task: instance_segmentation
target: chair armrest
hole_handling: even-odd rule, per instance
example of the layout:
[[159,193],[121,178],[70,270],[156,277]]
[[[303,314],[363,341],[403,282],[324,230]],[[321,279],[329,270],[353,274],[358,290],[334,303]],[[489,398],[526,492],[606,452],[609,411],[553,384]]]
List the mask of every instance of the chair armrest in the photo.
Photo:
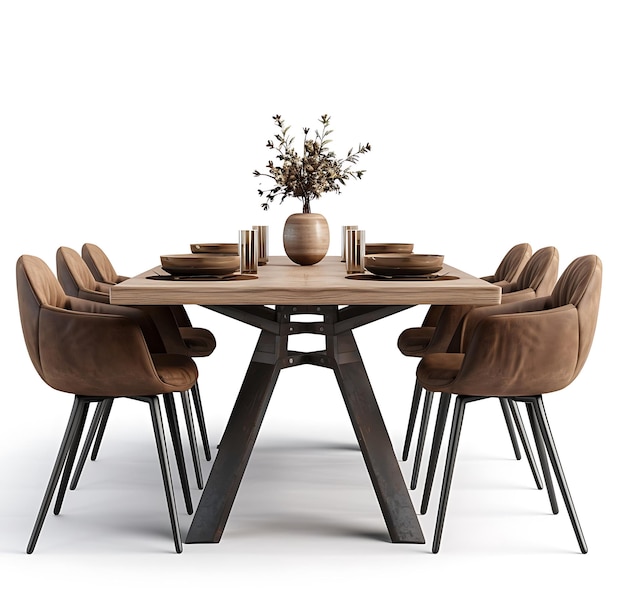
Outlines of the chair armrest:
[[[454,384],[455,393],[495,396],[534,395],[562,389],[574,379],[578,358],[579,341],[578,314],[575,306],[568,305],[555,308],[527,312],[493,313],[476,323],[473,333],[466,343],[465,357]],[[518,307],[529,302],[523,302],[512,305]]]
[[501,296],[501,303],[505,304],[533,299],[537,297],[535,290],[531,288],[527,288],[516,291],[508,292],[503,292]]
[[74,311],[89,313],[116,315],[125,317],[133,321],[140,327],[151,353],[162,353],[166,351],[164,342],[159,330],[150,315],[150,312],[134,307],[116,305],[67,296],[67,307]]
[[106,282],[96,282],[96,286],[95,290],[99,292],[103,293],[107,295],[107,299],[109,296],[109,291],[111,287],[116,286],[112,283]]
[[[85,299],[95,303],[99,303],[118,308],[124,308],[125,312],[107,309],[103,311],[112,314],[122,314],[140,323],[148,342],[151,353],[164,353],[187,354],[188,350],[185,345],[170,306],[159,306],[147,305],[139,307],[135,306],[118,306],[109,304],[109,295],[104,293],[81,291],[79,299]],[[93,306],[80,308],[90,313],[95,308]]]
[[112,397],[116,396],[151,395],[177,391],[161,380],[156,370],[140,325],[127,317],[115,314],[92,312],[81,312],[53,307],[46,307],[41,309],[40,322],[40,357],[44,379],[53,388],[74,394]]
[[515,283],[513,283],[506,281],[498,281],[494,283],[502,289],[502,295],[514,292],[514,291],[516,287]]
[[82,299],[86,299],[92,301],[108,304],[109,302],[109,295],[108,291],[102,291],[83,289],[79,289],[78,293],[78,297]]
[[457,338],[457,346],[456,351],[465,352],[468,342],[472,337],[477,326],[480,322],[489,316],[501,314],[508,314],[524,312],[531,312],[543,310],[547,305],[547,298],[543,297],[519,302],[505,303],[495,305],[475,307],[464,318],[455,337]]

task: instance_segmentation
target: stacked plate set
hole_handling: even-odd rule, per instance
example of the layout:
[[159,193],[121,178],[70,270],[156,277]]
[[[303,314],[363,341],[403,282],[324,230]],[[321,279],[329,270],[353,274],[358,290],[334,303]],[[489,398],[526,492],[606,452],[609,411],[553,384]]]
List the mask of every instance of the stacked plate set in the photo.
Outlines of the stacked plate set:
[[160,256],[162,268],[171,275],[180,276],[223,276],[232,274],[239,269],[240,265],[237,243],[220,244],[191,244],[191,254],[182,254],[164,255]]

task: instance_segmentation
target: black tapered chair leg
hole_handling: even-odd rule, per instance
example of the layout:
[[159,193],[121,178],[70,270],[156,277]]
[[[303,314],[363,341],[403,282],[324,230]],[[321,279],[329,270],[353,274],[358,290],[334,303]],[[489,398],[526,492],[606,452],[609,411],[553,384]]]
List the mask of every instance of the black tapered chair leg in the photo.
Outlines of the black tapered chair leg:
[[161,414],[159,402],[157,396],[152,396],[146,399],[149,402],[157,450],[164,486],[172,531],[176,552],[181,553],[183,549],[177,513],[174,493],[169,464],[164,434]]
[[583,553],[587,553],[588,549],[567,483],[554,441],[543,403],[542,396],[537,396],[534,405],[534,411],[545,445],[550,460],[564,501],[581,551]]
[[546,453],[543,437],[542,437],[534,409],[534,402],[526,402],[527,411],[541,467],[547,492],[549,497],[551,508],[553,514],[558,514],[559,510],[557,499],[552,480],[549,464]]
[[428,425],[431,408],[432,408],[433,392],[430,391],[426,391],[422,416],[415,455],[410,487],[410,489],[415,489],[417,485],[419,470],[423,453],[424,446]]
[[[93,447],[91,459],[95,460],[97,455],[97,451],[102,440],[106,425],[111,409],[113,402],[113,398],[99,401],[83,445],[79,459],[76,465],[70,486],[71,491],[76,488],[90,449]],[[179,463],[179,455],[174,444],[175,449],[175,453],[185,500],[186,507],[189,514],[193,512],[190,494],[185,493],[185,485],[188,489],[188,480],[185,466],[184,465],[184,454],[180,454],[182,457]],[[166,412],[168,419],[168,423],[172,437],[173,443],[176,436],[172,430],[179,430],[177,416],[175,426],[172,425],[167,410],[167,402],[166,404]],[[173,394],[166,394],[163,396],[170,396],[172,406],[175,414],[175,407]],[[178,438],[180,442],[180,432]],[[181,461],[183,466],[181,471]]]
[[109,418],[112,405],[112,398],[110,403],[104,407],[101,419],[98,427],[98,431],[95,438],[91,454],[91,460],[94,461],[96,460],[102,441],[105,429]]
[[203,489],[203,481],[201,463],[196,439],[194,423],[189,396],[189,391],[180,392],[189,441],[198,489]]
[[72,410],[67,425],[48,484],[28,543],[26,553],[31,554],[34,550],[60,477],[67,459],[68,453],[76,431],[80,422],[80,418],[84,411],[83,403],[75,396]]
[[89,404],[84,398],[79,396],[81,404],[81,414],[70,444],[65,465],[62,473],[57,492],[57,496],[53,512],[56,516],[60,513],[63,501],[69,482],[77,452],[79,447],[87,416]]
[[437,553],[439,552],[448,501],[461,430],[466,402],[466,397],[457,395],[451,428],[450,439],[443,478],[442,489],[434,534],[432,552]]
[[97,431],[99,427],[106,409],[110,410],[113,401],[112,397],[98,402],[89,428],[77,463],[70,484],[70,490],[76,489],[80,477],[94,440]]
[[417,378],[416,377],[408,425],[403,448],[402,461],[406,461],[408,458],[410,447],[417,415],[421,396],[422,388]]
[[440,399],[438,411],[434,429],[430,456],[421,504],[420,513],[426,514],[434,480],[435,473],[444,433],[451,397],[449,393],[442,393]]
[[193,511],[193,506],[182,445],[179,426],[173,394],[166,392],[163,396],[167,420],[168,422],[173,448],[179,474],[187,513],[192,515]]
[[198,383],[196,382],[192,388],[191,391],[198,422],[206,460],[211,461],[211,454],[208,436],[200,394]]
[[521,441],[523,448],[531,469],[537,488],[542,490],[543,484],[541,474],[538,468],[537,463],[533,454],[527,434],[522,421],[520,412],[515,401],[510,399],[507,399],[511,414]]
[[505,399],[499,398],[500,403],[508,431],[513,448],[515,456],[517,460],[521,460],[521,453],[515,432],[515,428],[508,403]]

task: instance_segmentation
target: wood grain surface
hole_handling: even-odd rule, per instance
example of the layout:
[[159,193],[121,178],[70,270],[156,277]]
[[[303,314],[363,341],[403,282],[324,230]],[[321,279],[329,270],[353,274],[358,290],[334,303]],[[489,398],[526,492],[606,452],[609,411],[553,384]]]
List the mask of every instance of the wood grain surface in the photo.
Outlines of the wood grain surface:
[[218,305],[404,305],[430,304],[499,304],[501,295],[500,288],[446,264],[439,273],[458,276],[457,280],[406,281],[402,280],[351,280],[346,278],[346,269],[339,256],[328,256],[314,266],[298,266],[285,256],[271,256],[268,264],[258,269],[258,278],[253,280],[196,280],[186,281],[152,280],[146,277],[166,273],[158,266],[110,288],[110,303],[126,305],[183,304]]

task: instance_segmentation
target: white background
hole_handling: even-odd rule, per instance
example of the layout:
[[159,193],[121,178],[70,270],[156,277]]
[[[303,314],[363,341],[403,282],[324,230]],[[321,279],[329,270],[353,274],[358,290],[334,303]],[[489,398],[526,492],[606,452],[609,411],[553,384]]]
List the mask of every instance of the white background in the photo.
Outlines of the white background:
[[[261,609],[288,614],[391,609],[473,610],[485,614],[589,610],[611,614],[623,580],[613,558],[625,549],[620,493],[624,423],[620,353],[624,345],[619,278],[623,253],[626,149],[625,8],[621,1],[562,1],[318,2],[56,1],[0,1],[0,195],[2,228],[4,386],[0,430],[0,562],[3,599],[54,613],[105,613],[113,609]],[[339,254],[339,226],[358,223],[370,241],[413,241],[417,252],[443,252],[448,262],[478,276],[493,273],[502,256],[516,242],[559,248],[562,269],[578,255],[596,253],[604,262],[604,289],[596,338],[585,370],[567,390],[546,396],[546,406],[590,550],[581,556],[565,511],[552,517],[545,492],[535,490],[525,461],[515,462],[498,407],[487,401],[468,407],[441,551],[430,554],[435,506],[422,519],[427,545],[391,545],[331,373],[305,367],[282,374],[221,544],[186,546],[182,555],[173,555],[147,411],[136,403],[116,403],[100,459],[87,467],[78,490],[68,495],[61,517],[49,516],[34,555],[23,554],[71,406],[71,396],[48,389],[33,369],[23,344],[14,289],[14,261],[23,253],[38,255],[53,267],[57,247],[97,243],[107,252],[120,273],[131,275],[158,263],[159,254],[187,252],[189,242],[235,242],[237,228],[269,224],[271,254],[282,254],[281,232],[285,217],[299,209],[296,200],[262,211],[252,170],[265,166],[276,112],[298,131],[330,113],[337,154],[368,140],[373,150],[360,160],[366,176],[312,205],[327,217],[332,231],[330,253]],[[416,364],[398,353],[395,340],[404,328],[421,323],[420,306],[357,331],[359,344],[396,450],[401,449]],[[256,330],[192,306],[193,322],[214,331],[219,344],[213,356],[198,362],[210,433],[215,444],[227,418],[256,338]],[[183,534],[191,519],[180,510]],[[408,480],[411,463],[401,464]]]

